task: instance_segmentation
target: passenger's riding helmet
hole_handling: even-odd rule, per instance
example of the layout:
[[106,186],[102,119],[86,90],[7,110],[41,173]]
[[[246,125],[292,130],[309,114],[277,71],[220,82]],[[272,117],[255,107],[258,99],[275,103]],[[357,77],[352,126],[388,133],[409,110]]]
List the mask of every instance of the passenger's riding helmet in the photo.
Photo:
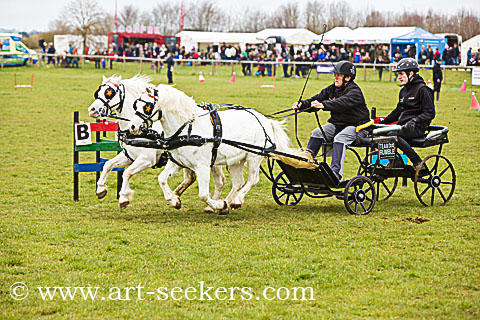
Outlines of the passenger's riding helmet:
[[419,72],[419,66],[416,60],[412,58],[402,58],[398,63],[394,72],[407,71],[414,71],[415,73]]
[[346,76],[350,76],[352,81],[353,80],[354,80],[356,76],[356,68],[354,64],[348,61],[341,61],[335,65],[332,71],[333,72],[339,74],[343,74]]

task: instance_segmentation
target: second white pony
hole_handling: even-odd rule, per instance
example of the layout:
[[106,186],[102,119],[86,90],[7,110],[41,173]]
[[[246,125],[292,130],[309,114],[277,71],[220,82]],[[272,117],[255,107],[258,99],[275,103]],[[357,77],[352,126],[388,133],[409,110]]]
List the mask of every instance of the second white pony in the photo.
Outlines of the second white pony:
[[[259,182],[259,168],[264,157],[221,142],[216,152],[212,143],[207,143],[200,146],[182,146],[170,151],[175,162],[194,171],[197,176],[199,192],[199,198],[215,210],[221,210],[221,213],[227,213],[229,208],[240,208],[244,203],[246,194]],[[136,114],[129,123],[128,127],[132,133],[138,134],[141,127],[160,117],[166,138],[174,135],[184,125],[181,134],[213,139],[215,135],[211,120],[212,113],[198,106],[193,99],[181,91],[170,86],[162,85],[155,87],[149,87],[142,95],[137,106]],[[267,119],[264,115],[250,109],[244,110],[232,110],[218,112],[221,122],[221,138],[257,146],[283,151],[289,150],[289,139],[282,124],[277,121]],[[232,189],[224,201],[211,198],[209,192],[209,183],[212,158],[212,151],[217,153],[214,164],[226,166],[231,176],[232,182]],[[245,162],[248,166],[248,177],[246,185],[243,176],[243,169]],[[164,189],[165,198],[175,196],[168,193],[168,189]],[[153,105],[153,109],[144,109],[146,105]]]

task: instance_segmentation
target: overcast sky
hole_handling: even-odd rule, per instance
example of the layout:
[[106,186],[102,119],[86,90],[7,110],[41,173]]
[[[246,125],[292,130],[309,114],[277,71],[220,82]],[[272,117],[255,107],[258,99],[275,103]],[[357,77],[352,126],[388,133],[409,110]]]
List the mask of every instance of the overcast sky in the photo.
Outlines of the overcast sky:
[[[1,0],[0,15],[0,29],[16,29],[16,31],[47,31],[49,23],[57,17],[64,6],[73,0],[48,0],[44,1],[34,0]],[[381,0],[344,0],[355,10],[361,10],[367,8],[374,8],[381,11],[407,10],[408,11],[419,10],[423,11],[429,8],[434,8],[445,13],[449,13],[454,12],[461,8],[473,9],[479,12],[480,0],[403,0],[399,1]],[[283,0],[242,0],[240,5],[238,1],[221,1],[217,0],[216,3],[222,8],[226,10],[237,10],[241,11],[243,7],[258,8],[259,12],[259,18],[261,18],[261,9],[271,11],[282,4],[293,1]],[[156,0],[142,0],[138,1],[124,0],[117,0],[119,12],[126,4],[133,4],[142,10],[146,10],[151,7],[156,3],[162,1]],[[113,15],[115,10],[115,0],[97,0],[102,7]],[[308,1],[306,0],[298,0],[297,2],[302,6]],[[188,3],[195,0],[185,1],[183,3]],[[169,0],[172,1],[181,1],[179,0]]]

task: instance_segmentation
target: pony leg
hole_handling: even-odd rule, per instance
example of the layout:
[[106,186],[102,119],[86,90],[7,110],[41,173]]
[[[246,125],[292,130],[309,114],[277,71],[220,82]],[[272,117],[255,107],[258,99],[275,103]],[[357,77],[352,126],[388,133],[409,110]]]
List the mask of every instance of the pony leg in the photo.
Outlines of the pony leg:
[[166,165],[164,170],[162,171],[158,177],[158,181],[168,205],[174,206],[177,210],[181,208],[181,203],[180,199],[171,189],[168,184],[168,179],[178,173],[182,168],[171,161],[168,161],[167,165]]
[[[215,188],[214,194],[212,198],[213,200],[217,200],[220,198],[225,182],[226,179],[221,166],[213,166],[211,169],[213,180],[214,180]],[[207,206],[204,210],[204,212],[209,213],[214,213],[215,211],[211,207]]]
[[239,201],[243,206],[245,196],[252,188],[258,184],[260,177],[259,173],[260,171],[260,166],[263,159],[263,157],[256,156],[251,158],[250,158],[247,163],[248,163],[248,170],[249,172],[247,182],[243,187],[238,193],[237,197],[237,201]]
[[197,167],[195,171],[197,175],[198,184],[199,192],[199,198],[203,201],[214,210],[220,210],[219,214],[228,214],[228,206],[226,202],[221,200],[215,200],[210,197],[209,190],[210,170],[210,166],[203,166],[201,167]]
[[120,195],[119,200],[120,209],[123,209],[127,207],[129,203],[133,200],[134,191],[129,187],[130,180],[132,176],[147,169],[152,167],[155,162],[155,158],[149,161],[148,157],[141,155],[124,171],[123,177],[123,181],[121,190],[119,194]]
[[243,186],[245,182],[243,175],[243,169],[244,161],[242,161],[229,167],[229,172],[231,177],[232,183],[232,188],[226,199],[227,202],[232,209],[236,209],[241,208],[242,202],[238,201],[237,196],[238,192],[240,191]]
[[189,186],[195,182],[196,178],[195,172],[187,168],[184,168],[183,173],[184,171],[184,179],[182,183],[174,190],[174,194],[180,197],[183,193]]
[[122,151],[116,156],[105,163],[97,184],[96,194],[99,200],[105,197],[107,193],[107,180],[110,172],[115,168],[116,168],[128,165],[132,162],[128,159]]

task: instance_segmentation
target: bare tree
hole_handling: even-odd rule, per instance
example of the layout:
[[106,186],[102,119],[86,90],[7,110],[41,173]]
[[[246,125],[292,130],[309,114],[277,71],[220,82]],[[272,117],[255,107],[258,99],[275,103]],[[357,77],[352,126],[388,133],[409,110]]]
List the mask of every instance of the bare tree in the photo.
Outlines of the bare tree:
[[397,16],[396,19],[395,26],[407,27],[408,26],[418,26],[420,27],[424,25],[424,16],[416,11],[410,11],[412,12],[405,11],[404,12]]
[[88,35],[106,34],[113,28],[113,20],[111,16],[105,13],[99,6],[96,0],[74,0],[66,5],[61,12],[58,18],[52,24],[53,27],[62,27],[64,30],[74,34],[81,35],[83,39],[83,47],[85,53],[87,38]]
[[321,33],[323,30],[322,26],[326,22],[326,18],[325,11],[326,11],[324,3],[318,0],[309,0],[305,6],[306,28],[311,31],[315,33]]
[[66,22],[61,19],[58,18],[54,20],[50,22],[49,21],[48,28],[51,33],[60,34],[67,34],[71,33],[69,26],[67,26]]
[[202,0],[194,4],[189,5],[185,11],[185,19],[187,23],[187,27],[192,30],[207,31],[218,31],[223,29],[224,23],[224,15],[221,9],[217,7],[214,1],[208,0]]
[[384,27],[388,25],[389,21],[386,20],[386,15],[385,15],[381,12],[376,10],[372,10],[366,14],[364,23],[362,24],[366,27]]
[[151,13],[152,19],[153,19],[152,24],[160,27],[160,31],[164,34],[174,34],[180,31],[180,5],[166,1],[163,1],[155,5]]
[[295,3],[291,3],[282,5],[275,11],[271,19],[271,27],[278,28],[297,28],[299,20],[299,10],[298,5],[295,1]]
[[119,14],[118,19],[119,24],[124,25],[133,25],[137,23],[138,21],[138,16],[139,10],[133,5],[127,5],[122,8],[122,9]]
[[262,19],[259,19],[258,14],[258,9],[247,7],[243,12],[239,20],[239,27],[240,25],[239,31],[246,32],[257,32],[267,28],[267,23],[269,19],[270,14],[266,13],[262,14]]
[[344,26],[355,27],[357,23],[357,19],[355,18],[355,14],[349,5],[344,1],[333,1],[328,3],[327,7],[328,15],[327,14],[328,20],[328,25],[330,29],[339,26]]
[[456,14],[452,16],[450,26],[451,24],[451,30],[455,30],[455,33],[461,34],[463,39],[469,39],[474,36],[480,33],[480,17],[475,15],[472,10],[460,9]]

